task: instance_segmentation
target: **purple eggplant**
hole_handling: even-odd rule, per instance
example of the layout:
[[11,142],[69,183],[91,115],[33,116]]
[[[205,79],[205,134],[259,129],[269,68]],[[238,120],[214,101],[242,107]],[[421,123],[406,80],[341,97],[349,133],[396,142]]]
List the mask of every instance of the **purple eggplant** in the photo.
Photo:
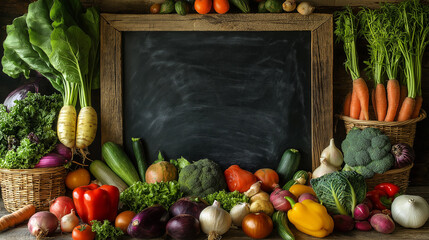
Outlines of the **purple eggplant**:
[[163,207],[158,205],[154,205],[156,206],[149,207],[145,209],[139,213],[133,218],[128,227],[127,232],[131,237],[138,238],[154,238],[159,237],[165,234],[166,230],[166,225],[169,219],[169,214],[167,210]]

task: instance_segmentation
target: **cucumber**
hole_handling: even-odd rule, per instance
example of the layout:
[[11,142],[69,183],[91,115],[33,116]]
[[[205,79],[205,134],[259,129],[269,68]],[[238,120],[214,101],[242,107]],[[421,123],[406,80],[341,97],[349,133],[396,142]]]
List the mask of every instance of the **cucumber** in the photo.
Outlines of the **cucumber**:
[[229,0],[232,4],[238,8],[244,13],[249,13],[250,11],[250,7],[249,0]]
[[141,143],[140,138],[132,138],[132,144],[133,150],[135,157],[137,165],[137,169],[138,171],[142,182],[145,182],[145,174],[147,169],[147,165],[144,154],[144,150],[142,142]]
[[282,1],[280,0],[267,0],[265,4],[265,7],[269,12],[274,13],[279,13],[283,12],[282,3]]
[[102,147],[102,156],[105,161],[112,171],[116,173],[129,187],[134,183],[140,180],[138,173],[133,165],[131,161],[122,148],[118,145],[112,142],[105,142]]
[[288,226],[288,220],[286,212],[278,211],[273,214],[272,219],[276,229],[277,229],[278,233],[282,239],[287,240],[294,240],[295,238],[293,234]]
[[298,183],[294,180],[292,179],[288,181],[282,188],[284,190],[289,190],[291,186],[295,185],[296,184]]
[[89,169],[92,175],[99,181],[104,185],[104,184],[116,186],[118,188],[119,192],[122,192],[128,187],[126,183],[119,177],[103,162],[99,160],[94,160],[90,165]]
[[300,162],[301,156],[298,150],[294,149],[287,149],[283,154],[277,168],[277,172],[279,176],[280,180],[280,183],[283,184],[292,179],[293,175],[297,170]]

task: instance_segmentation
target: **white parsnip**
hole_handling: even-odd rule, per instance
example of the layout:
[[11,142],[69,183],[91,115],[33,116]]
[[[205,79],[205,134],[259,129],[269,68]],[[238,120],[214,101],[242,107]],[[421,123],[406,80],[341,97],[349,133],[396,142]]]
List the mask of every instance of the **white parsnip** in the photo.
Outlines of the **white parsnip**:
[[66,146],[70,148],[74,148],[75,147],[76,133],[76,110],[74,106],[70,105],[66,105],[61,108],[61,109],[58,116],[57,127],[57,133],[59,141]]
[[87,147],[92,143],[95,138],[97,129],[97,114],[94,108],[90,106],[85,106],[87,107],[82,108],[79,113],[77,122],[76,139],[76,147],[80,149],[83,149]]

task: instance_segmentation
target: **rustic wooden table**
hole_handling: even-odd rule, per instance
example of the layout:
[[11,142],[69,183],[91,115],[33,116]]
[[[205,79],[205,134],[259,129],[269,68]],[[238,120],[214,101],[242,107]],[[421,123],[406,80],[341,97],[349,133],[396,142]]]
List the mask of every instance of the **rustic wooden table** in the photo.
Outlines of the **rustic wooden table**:
[[[395,231],[391,234],[382,234],[373,230],[369,232],[363,232],[355,230],[345,233],[341,233],[335,232],[324,239],[328,240],[331,239],[385,239],[393,240],[406,239],[413,240],[417,239],[424,240],[429,240],[429,220],[421,229],[407,229],[400,227],[397,223]],[[13,228],[0,233],[0,239],[9,240],[17,239],[18,240],[35,239],[35,237],[31,236],[27,228],[27,222]],[[429,202],[429,186],[421,186],[419,187],[410,187],[407,192],[407,194],[415,195],[419,195],[423,197]],[[240,230],[231,230],[222,237],[223,240],[236,240],[241,239],[252,240],[248,237]],[[315,238],[302,233],[297,230],[291,225],[291,228],[297,240],[314,240],[320,238]],[[71,234],[62,234],[58,229],[57,232],[52,239],[68,240],[72,239]],[[277,240],[281,240],[281,239],[274,230],[273,233],[266,239]],[[3,201],[1,201],[0,206],[0,217],[8,213],[3,206]],[[202,233],[199,239],[203,240],[205,237]],[[121,239],[129,239],[131,238],[124,237]]]

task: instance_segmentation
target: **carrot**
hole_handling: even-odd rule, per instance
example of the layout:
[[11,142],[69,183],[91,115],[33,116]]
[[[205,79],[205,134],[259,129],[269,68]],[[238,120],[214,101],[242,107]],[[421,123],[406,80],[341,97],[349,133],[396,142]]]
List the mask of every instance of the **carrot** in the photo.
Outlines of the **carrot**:
[[346,96],[344,102],[343,110],[343,114],[346,116],[350,116],[350,106],[351,102],[352,94],[350,91]]
[[356,90],[353,90],[351,98],[350,109],[350,117],[355,119],[359,119],[360,111],[361,113],[361,108],[359,100],[355,91]]
[[375,115],[375,118],[378,119],[377,116],[376,100],[375,97],[375,91],[373,88],[371,94],[372,103]]
[[395,117],[397,113],[400,100],[400,87],[399,82],[395,79],[390,79],[387,83],[387,92],[388,104],[387,113],[385,118],[384,121],[394,121]]
[[76,134],[76,110],[74,106],[70,105],[64,105],[61,109],[58,116],[57,125],[57,135],[60,142],[66,146],[70,148],[74,148],[75,144]]
[[411,119],[417,118],[419,116],[421,107],[422,105],[422,100],[423,102],[422,96],[417,96],[415,100],[416,100],[415,108],[414,109],[413,113],[411,117]]
[[360,106],[363,112],[365,120],[369,120],[368,106],[369,104],[369,93],[368,88],[365,81],[364,82],[363,78],[358,78],[353,81],[353,91],[355,91],[360,103]]
[[410,119],[413,112],[416,104],[416,100],[414,98],[406,97],[403,103],[398,116],[398,121],[403,121],[408,120]]
[[23,222],[27,220],[34,214],[36,210],[34,205],[27,205],[22,208],[10,214],[1,217],[0,220],[0,232]]
[[384,84],[377,84],[375,92],[376,105],[377,113],[377,120],[380,121],[384,121],[386,114],[387,110],[387,106],[386,91]]
[[90,106],[85,106],[87,107],[82,108],[79,113],[77,122],[76,135],[76,147],[80,149],[83,149],[89,146],[93,141],[95,139],[97,127],[97,114],[94,108]]
[[407,96],[408,90],[406,85],[400,85],[400,98],[398,106],[396,115],[395,119],[397,120],[399,113],[400,110],[402,106],[403,101],[404,101]]

